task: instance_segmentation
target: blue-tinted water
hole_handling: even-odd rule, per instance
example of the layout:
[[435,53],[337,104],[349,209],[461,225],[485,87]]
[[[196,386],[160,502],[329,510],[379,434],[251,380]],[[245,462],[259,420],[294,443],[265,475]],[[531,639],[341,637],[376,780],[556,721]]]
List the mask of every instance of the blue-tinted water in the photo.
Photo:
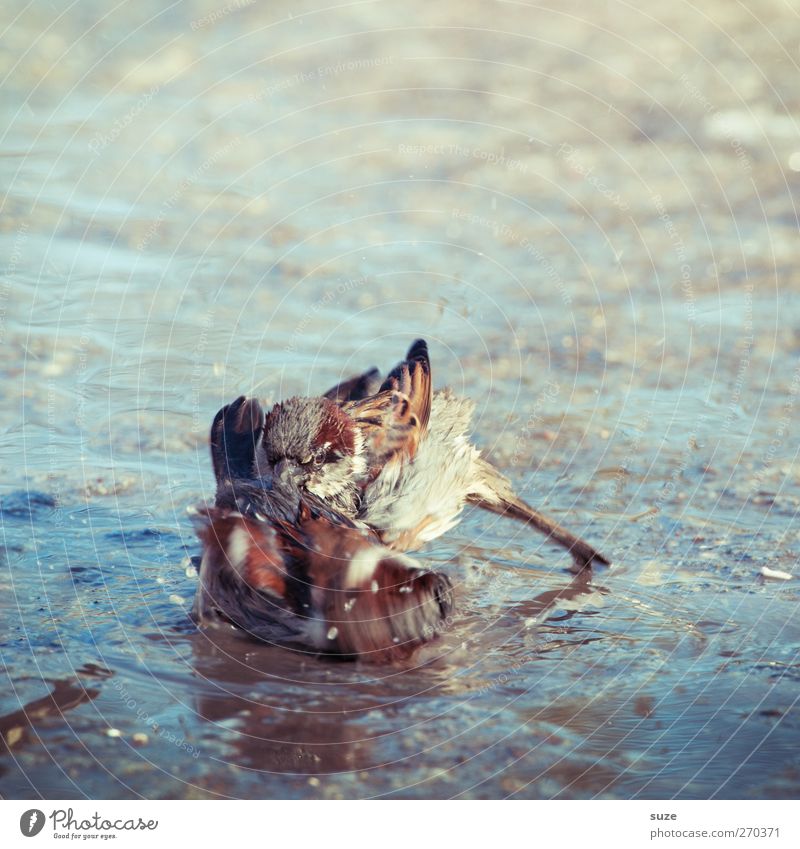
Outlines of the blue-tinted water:
[[[797,227],[798,173],[796,19],[769,4],[712,4],[703,14],[660,4],[536,7],[507,4],[363,4],[317,10],[313,3],[141,3],[114,10],[91,3],[26,6],[3,36],[0,333],[5,402],[0,410],[2,657],[0,791],[4,797],[762,797],[798,795],[798,582],[763,580],[762,566],[798,575],[798,322]],[[418,335],[430,341],[436,380],[476,398],[475,439],[528,498],[595,543],[617,563],[587,582],[572,577],[560,551],[505,520],[475,514],[418,557],[448,571],[458,588],[459,616],[444,638],[401,667],[373,667],[304,660],[227,635],[212,642],[188,622],[198,549],[187,508],[213,493],[206,432],[218,406],[247,391],[274,399],[325,389],[341,376],[374,364],[388,368]]]

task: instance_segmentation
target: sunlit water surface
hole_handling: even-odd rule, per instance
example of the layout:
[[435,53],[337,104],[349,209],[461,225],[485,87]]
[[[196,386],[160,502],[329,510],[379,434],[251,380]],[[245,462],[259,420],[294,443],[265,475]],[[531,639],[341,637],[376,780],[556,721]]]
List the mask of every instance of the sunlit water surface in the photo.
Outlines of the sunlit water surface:
[[[797,574],[798,249],[797,18],[771,4],[712,3],[714,18],[659,3],[560,4],[553,10],[514,4],[363,3],[323,12],[306,2],[234,4],[195,3],[135,3],[115,10],[93,2],[33,5],[2,38],[4,208],[0,228],[4,403],[0,412],[2,657],[0,791],[4,797],[506,797],[782,797],[798,795],[799,582],[764,580],[762,566]],[[475,439],[528,499],[591,540],[616,563],[587,580],[571,576],[562,552],[510,522],[474,514],[418,557],[452,576],[460,608],[452,629],[410,661],[393,667],[332,663],[193,629],[189,619],[198,547],[187,508],[213,494],[206,430],[218,406],[245,391],[276,398],[323,390],[343,375],[374,364],[387,369],[417,335],[430,342],[436,380],[476,399]]]

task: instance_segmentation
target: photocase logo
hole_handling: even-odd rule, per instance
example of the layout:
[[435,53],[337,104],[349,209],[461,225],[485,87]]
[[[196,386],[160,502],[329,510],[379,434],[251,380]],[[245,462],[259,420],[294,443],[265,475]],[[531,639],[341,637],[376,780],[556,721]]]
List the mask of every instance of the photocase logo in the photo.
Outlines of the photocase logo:
[[[39,834],[44,827],[47,819],[51,819],[54,837],[87,839],[101,837],[105,839],[117,836],[107,832],[154,831],[159,827],[159,820],[145,820],[141,817],[124,819],[120,818],[112,820],[103,817],[97,812],[82,819],[76,819],[74,809],[55,809],[46,817],[43,811],[31,808],[20,816],[20,830],[25,837],[33,837]],[[81,836],[80,832],[90,832]]]
[[20,829],[23,835],[29,837],[33,837],[39,834],[45,825],[45,815],[41,810],[35,809],[31,809],[22,814],[20,821]]

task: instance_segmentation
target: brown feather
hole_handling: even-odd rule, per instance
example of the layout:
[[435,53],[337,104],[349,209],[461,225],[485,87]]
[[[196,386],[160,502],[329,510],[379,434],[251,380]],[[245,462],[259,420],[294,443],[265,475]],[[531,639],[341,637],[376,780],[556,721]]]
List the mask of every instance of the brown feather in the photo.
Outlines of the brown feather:
[[[408,559],[377,548],[370,539],[358,533],[347,533],[323,520],[311,520],[303,528],[315,545],[306,552],[309,581],[321,594],[323,601],[322,615],[334,634],[336,652],[346,656],[356,656],[373,662],[404,658],[443,629],[445,619],[453,609],[452,587],[446,576],[413,566]],[[351,577],[350,567],[359,557],[374,558],[374,567],[355,579]]]
[[213,508],[204,511],[204,524],[197,530],[205,547],[194,613],[199,624],[210,624],[217,618],[237,626],[251,636],[271,642],[302,645],[314,651],[377,662],[404,658],[442,631],[453,604],[451,583],[445,576],[417,567],[411,560],[377,545],[375,537],[315,514],[311,506],[301,508],[297,524],[280,521],[254,521],[240,514]]
[[262,407],[257,400],[241,396],[232,403],[225,406],[216,414],[211,427],[210,444],[213,468],[218,483],[238,477],[248,477],[254,473],[254,465],[256,452],[261,439],[265,418]]
[[393,390],[405,394],[409,400],[412,414],[416,416],[419,423],[420,438],[425,434],[429,421],[433,394],[430,362],[427,344],[420,339],[415,341],[409,349],[406,358],[391,371],[381,387],[381,391]]
[[328,443],[331,450],[335,450],[342,455],[354,453],[354,435],[352,429],[352,421],[342,410],[331,401],[326,401],[325,406],[325,414],[321,422],[319,430],[315,436],[313,444],[320,447]]
[[[198,534],[205,547],[216,551],[218,557],[239,575],[249,588],[258,591],[265,591],[283,597],[286,593],[284,559],[274,531],[270,525],[235,514],[228,514],[219,510],[210,510],[208,514],[209,522],[199,529]],[[245,534],[244,541],[238,545],[242,550],[241,562],[231,562],[230,555],[234,532]]]
[[388,464],[395,462],[403,462],[414,457],[423,433],[420,421],[406,395],[398,391],[388,390],[366,399],[348,404],[343,408],[363,434],[366,455],[368,459],[368,480],[372,479]]

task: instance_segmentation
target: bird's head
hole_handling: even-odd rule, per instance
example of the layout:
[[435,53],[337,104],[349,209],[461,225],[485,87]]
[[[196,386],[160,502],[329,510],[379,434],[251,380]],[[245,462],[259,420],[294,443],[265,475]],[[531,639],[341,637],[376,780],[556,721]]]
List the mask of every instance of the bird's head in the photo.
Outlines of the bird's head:
[[260,472],[270,474],[278,480],[290,481],[299,488],[310,492],[334,506],[349,508],[356,495],[359,480],[365,474],[366,464],[363,454],[363,436],[351,418],[333,402],[325,398],[291,398],[274,406],[266,418],[264,426],[262,459],[265,466]]

